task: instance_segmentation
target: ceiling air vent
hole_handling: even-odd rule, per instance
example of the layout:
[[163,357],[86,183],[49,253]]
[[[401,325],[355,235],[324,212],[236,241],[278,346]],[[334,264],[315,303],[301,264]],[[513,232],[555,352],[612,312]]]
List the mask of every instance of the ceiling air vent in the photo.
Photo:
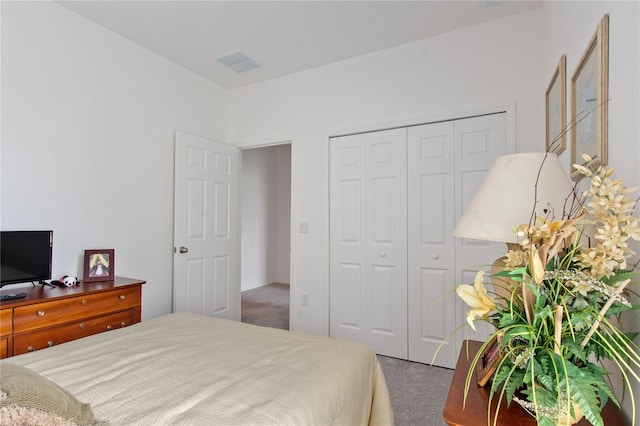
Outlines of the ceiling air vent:
[[238,73],[240,73],[256,68],[260,67],[260,65],[241,51],[237,51],[218,57],[216,60]]

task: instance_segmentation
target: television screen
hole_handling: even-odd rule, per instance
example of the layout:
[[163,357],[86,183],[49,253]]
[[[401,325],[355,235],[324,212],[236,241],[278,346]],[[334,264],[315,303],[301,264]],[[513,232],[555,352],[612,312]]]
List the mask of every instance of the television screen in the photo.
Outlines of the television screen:
[[0,287],[9,284],[40,281],[51,278],[52,244],[53,231],[0,231]]

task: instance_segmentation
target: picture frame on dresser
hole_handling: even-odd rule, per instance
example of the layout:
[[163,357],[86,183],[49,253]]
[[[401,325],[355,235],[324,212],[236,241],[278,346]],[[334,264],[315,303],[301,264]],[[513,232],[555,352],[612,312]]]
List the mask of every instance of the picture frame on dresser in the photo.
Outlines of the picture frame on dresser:
[[[608,82],[608,49],[609,17],[606,13],[601,20],[575,70],[571,80],[572,120],[573,127],[572,131],[571,164],[586,165],[582,154],[587,154],[592,160],[591,164],[596,167],[607,165],[608,161],[608,103],[609,99]],[[583,175],[572,166],[571,175],[572,180],[579,180]]]
[[106,281],[114,280],[115,274],[115,249],[92,249],[84,251],[84,267],[83,282]]

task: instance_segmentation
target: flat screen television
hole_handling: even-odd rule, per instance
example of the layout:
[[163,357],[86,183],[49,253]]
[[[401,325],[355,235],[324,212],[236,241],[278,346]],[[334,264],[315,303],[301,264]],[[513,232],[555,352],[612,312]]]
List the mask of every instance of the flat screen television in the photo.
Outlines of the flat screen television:
[[32,282],[41,282],[51,278],[52,268],[52,253],[53,231],[47,230],[36,230],[34,231],[0,231],[0,287],[9,284]]

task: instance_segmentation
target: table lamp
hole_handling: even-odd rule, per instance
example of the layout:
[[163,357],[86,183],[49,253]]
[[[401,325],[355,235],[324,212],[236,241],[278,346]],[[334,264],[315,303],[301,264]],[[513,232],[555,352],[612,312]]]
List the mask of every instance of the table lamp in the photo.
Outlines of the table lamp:
[[478,190],[453,231],[455,237],[510,243],[518,243],[513,227],[532,222],[537,216],[557,220],[566,216],[572,206],[574,192],[572,183],[567,176],[555,154],[540,152],[542,153],[523,153],[501,156],[495,160]]
[[[519,225],[533,223],[536,217],[543,217],[553,221],[567,217],[574,203],[574,195],[573,186],[555,154],[540,152],[542,153],[522,153],[498,157],[492,165],[481,185],[463,214],[453,232],[454,237],[507,243],[508,249],[515,250],[519,248],[518,239],[513,229]],[[492,275],[504,269],[503,257],[493,263],[491,270]],[[495,293],[504,295],[502,287],[496,280],[492,280]],[[504,279],[503,284],[513,284]]]

